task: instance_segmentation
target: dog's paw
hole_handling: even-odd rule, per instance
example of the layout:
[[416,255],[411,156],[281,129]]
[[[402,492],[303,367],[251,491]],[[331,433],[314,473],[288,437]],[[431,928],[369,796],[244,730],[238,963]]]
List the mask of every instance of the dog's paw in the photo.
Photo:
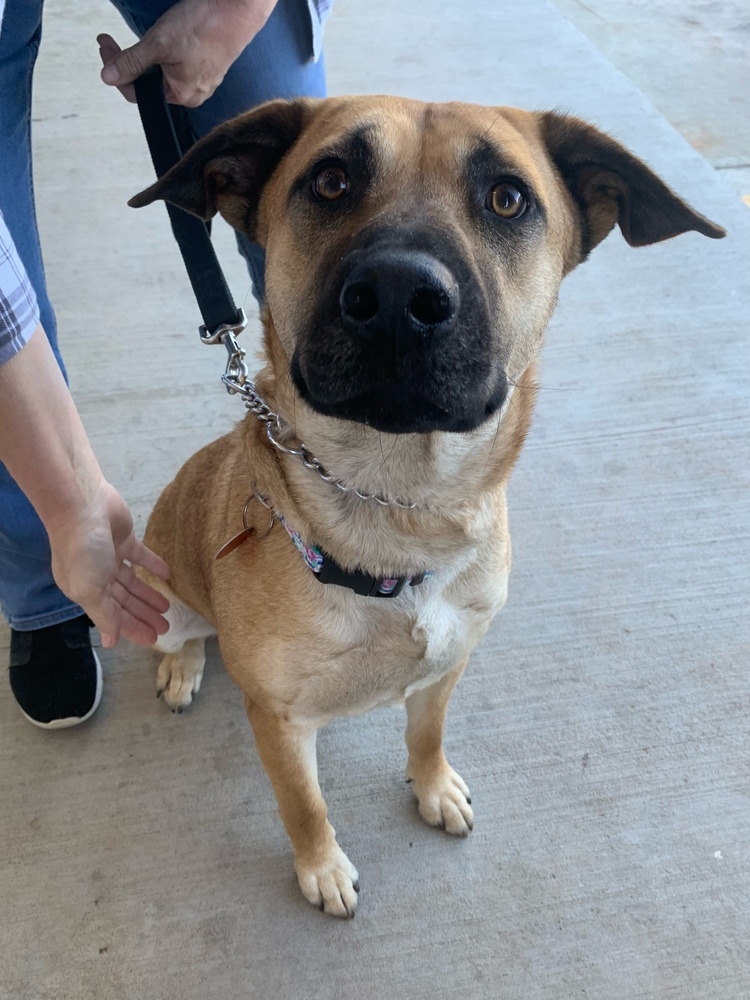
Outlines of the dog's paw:
[[191,704],[194,696],[199,691],[203,675],[203,660],[197,661],[194,657],[186,658],[179,653],[165,655],[158,668],[156,684],[157,690],[157,697],[161,696],[172,711],[180,713]]
[[423,819],[430,825],[443,828],[447,833],[465,838],[473,828],[474,820],[469,789],[461,777],[446,763],[444,768],[428,777],[413,776],[413,790],[418,802],[418,810]]
[[298,859],[294,862],[300,887],[308,901],[330,915],[349,920],[355,916],[359,886],[359,877],[356,869],[336,843],[323,861],[309,865]]

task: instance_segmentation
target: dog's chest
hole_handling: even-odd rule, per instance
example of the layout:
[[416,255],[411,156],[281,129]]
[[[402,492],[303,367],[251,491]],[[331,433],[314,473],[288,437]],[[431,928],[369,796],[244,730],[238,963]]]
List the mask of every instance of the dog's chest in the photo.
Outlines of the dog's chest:
[[380,705],[400,703],[413,691],[431,684],[463,662],[487,630],[494,616],[505,602],[507,577],[505,573],[476,571],[446,583],[438,574],[417,588],[408,588],[396,599],[365,598],[331,586],[321,602],[318,624],[322,647],[334,650],[333,654],[314,665],[318,683],[306,687],[302,698],[308,702],[307,711],[324,716],[362,713]]

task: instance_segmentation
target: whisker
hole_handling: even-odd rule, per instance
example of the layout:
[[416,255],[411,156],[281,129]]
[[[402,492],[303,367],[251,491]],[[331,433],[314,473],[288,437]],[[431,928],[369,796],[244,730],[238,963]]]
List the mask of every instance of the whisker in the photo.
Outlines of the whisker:
[[581,391],[576,387],[562,387],[542,386],[537,384],[525,385],[522,383],[518,383],[506,376],[508,382],[516,388],[534,391],[560,391],[564,392],[569,391]]

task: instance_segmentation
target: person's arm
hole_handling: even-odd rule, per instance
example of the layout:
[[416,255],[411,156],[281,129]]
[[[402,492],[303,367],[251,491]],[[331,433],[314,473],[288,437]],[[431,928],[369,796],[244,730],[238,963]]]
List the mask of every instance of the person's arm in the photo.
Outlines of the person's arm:
[[136,538],[129,509],[115,489],[105,480],[89,442],[74,403],[41,325],[23,347],[0,366],[0,457],[41,518],[50,538],[53,575],[62,592],[81,606],[100,629],[104,646],[113,646],[121,634],[140,644],[150,645],[169,628],[162,615],[169,607],[168,599],[136,577],[130,565],[138,564],[165,580],[168,576],[167,565]]
[[189,107],[197,107],[210,97],[222,81],[228,69],[263,26],[276,5],[276,0],[181,0],[163,14],[135,45],[123,51],[108,33],[97,37],[103,64],[101,78],[106,84],[115,86],[132,102],[136,102],[132,82],[153,65],[162,65],[167,101]]

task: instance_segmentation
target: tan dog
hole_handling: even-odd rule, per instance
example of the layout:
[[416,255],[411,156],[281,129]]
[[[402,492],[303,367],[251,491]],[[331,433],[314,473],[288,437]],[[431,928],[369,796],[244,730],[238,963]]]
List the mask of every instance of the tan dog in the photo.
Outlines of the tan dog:
[[[725,232],[677,198],[648,168],[611,139],[574,118],[457,104],[430,105],[385,96],[269,103],[213,131],[162,179],[130,203],[141,207],[161,197],[208,220],[217,212],[266,248],[265,365],[255,385],[281,422],[270,431],[289,448],[302,442],[332,476],[374,500],[336,487],[272,442],[255,414],[189,460],[157,502],[145,539],[172,567],[169,588],[171,628],[156,645],[164,654],[156,684],[173,710],[189,705],[201,682],[205,637],[217,633],[227,670],[241,689],[261,759],[273,783],[304,896],[332,915],[354,916],[359,875],[336,841],[317,779],[316,731],[333,718],[405,701],[408,771],[423,819],[453,834],[467,836],[473,822],[468,787],[443,756],[442,733],[448,701],[472,651],[505,601],[510,562],[505,487],[529,426],[533,404],[534,364],[563,279],[616,224],[633,247],[653,243],[692,230],[717,239]],[[321,556],[339,584],[322,585],[294,545],[291,528],[313,567]],[[221,560],[214,555],[242,526],[243,506],[253,534]],[[383,594],[398,577],[399,596],[363,596],[342,583]]]

